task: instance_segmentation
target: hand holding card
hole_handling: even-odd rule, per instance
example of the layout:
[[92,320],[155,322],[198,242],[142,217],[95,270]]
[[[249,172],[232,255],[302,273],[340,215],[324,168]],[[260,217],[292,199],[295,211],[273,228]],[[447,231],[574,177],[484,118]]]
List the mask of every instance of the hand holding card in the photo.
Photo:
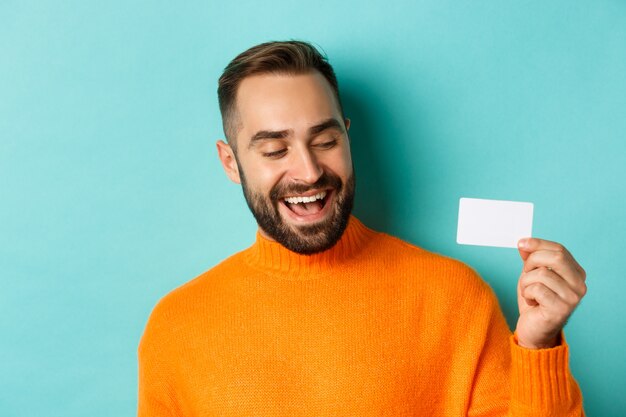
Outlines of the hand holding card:
[[459,208],[457,242],[461,244],[517,248],[524,263],[517,287],[518,305],[520,314],[515,333],[518,344],[524,348],[537,349],[554,347],[560,343],[559,335],[567,320],[588,290],[585,284],[586,273],[564,246],[558,243],[536,238],[530,238],[532,231],[533,203],[481,199],[461,198]]
[[518,320],[515,333],[520,346],[534,349],[555,347],[559,342],[559,334],[570,316],[586,294],[587,288],[585,283],[586,273],[566,248],[559,243],[536,238],[520,240],[519,249],[520,255],[524,262],[517,289],[520,316]]

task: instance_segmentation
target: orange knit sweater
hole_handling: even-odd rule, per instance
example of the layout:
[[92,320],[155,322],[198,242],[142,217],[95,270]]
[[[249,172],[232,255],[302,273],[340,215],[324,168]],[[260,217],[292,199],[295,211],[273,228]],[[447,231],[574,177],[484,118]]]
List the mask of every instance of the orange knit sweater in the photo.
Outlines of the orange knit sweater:
[[263,416],[508,416],[582,416],[582,397],[568,369],[568,345],[533,352],[516,345],[491,289],[472,269],[458,261],[422,249],[385,234],[372,231],[352,216],[346,231],[336,246],[325,252],[309,256],[296,254],[258,234],[256,243],[162,298],[153,311],[139,345],[139,416]]

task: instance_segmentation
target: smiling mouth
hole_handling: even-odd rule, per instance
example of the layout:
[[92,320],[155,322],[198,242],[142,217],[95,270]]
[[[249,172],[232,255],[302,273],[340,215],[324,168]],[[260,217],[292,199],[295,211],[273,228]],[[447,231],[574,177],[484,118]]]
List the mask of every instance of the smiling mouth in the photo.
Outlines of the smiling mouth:
[[317,214],[323,210],[331,193],[331,190],[323,190],[314,195],[306,196],[292,196],[281,199],[281,202],[291,211],[298,216],[309,216]]

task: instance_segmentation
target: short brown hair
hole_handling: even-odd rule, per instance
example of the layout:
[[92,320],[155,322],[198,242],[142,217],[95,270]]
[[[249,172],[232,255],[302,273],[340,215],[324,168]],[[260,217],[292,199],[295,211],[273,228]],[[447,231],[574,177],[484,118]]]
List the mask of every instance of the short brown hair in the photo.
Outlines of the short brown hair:
[[229,143],[233,144],[239,127],[236,111],[236,96],[238,88],[243,79],[249,76],[266,73],[298,75],[317,70],[323,75],[333,89],[342,117],[343,111],[338,89],[338,83],[333,69],[326,56],[321,54],[316,48],[309,43],[295,40],[288,41],[276,41],[263,43],[252,47],[240,54],[228,64],[218,81],[218,98],[224,132]]

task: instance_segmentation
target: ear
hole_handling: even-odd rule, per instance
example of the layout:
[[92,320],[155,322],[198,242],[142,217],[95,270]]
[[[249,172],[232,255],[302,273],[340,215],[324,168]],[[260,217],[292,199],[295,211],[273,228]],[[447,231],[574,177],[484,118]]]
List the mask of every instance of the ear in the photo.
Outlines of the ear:
[[219,158],[224,169],[228,177],[235,183],[240,184],[241,182],[239,172],[239,168],[236,161],[234,153],[230,145],[219,139],[216,143]]
[[348,143],[350,143],[351,142],[349,133],[348,133],[350,126],[351,122],[349,118],[344,118],[344,122],[346,130],[346,135],[348,139]]

